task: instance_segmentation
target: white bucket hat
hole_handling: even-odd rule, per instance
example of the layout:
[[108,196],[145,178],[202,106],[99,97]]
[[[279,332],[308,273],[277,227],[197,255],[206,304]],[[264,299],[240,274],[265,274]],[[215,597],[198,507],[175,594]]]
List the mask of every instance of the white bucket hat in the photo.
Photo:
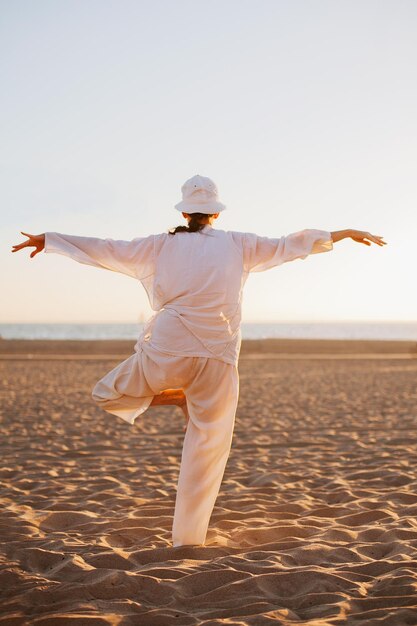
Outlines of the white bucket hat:
[[198,175],[195,175],[184,183],[181,189],[183,200],[174,206],[180,212],[192,213],[197,212],[207,214],[214,214],[225,210],[226,206],[218,201],[218,192],[216,184],[210,178]]

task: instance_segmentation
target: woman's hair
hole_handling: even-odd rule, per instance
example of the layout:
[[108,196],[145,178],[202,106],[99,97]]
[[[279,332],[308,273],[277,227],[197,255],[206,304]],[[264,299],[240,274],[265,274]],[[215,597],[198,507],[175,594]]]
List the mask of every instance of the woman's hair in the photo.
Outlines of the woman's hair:
[[204,217],[212,217],[212,214],[196,213],[190,213],[190,220],[188,226],[182,225],[169,230],[168,234],[174,235],[178,232],[196,232],[202,230],[207,223],[201,223],[199,220]]

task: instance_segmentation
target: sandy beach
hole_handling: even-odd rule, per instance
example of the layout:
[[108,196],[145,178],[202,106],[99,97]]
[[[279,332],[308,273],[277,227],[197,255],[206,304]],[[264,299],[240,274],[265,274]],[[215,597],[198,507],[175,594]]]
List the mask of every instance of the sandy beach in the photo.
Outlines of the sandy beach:
[[183,417],[179,408],[153,407],[133,426],[97,408],[90,396],[94,383],[133,351],[134,341],[34,341],[0,340],[1,393],[1,507],[0,624],[157,626],[306,624],[310,626],[349,624],[360,626],[417,624],[417,342],[285,340],[243,342],[239,365],[240,397],[232,448],[204,547],[171,547],[171,528],[183,436]]

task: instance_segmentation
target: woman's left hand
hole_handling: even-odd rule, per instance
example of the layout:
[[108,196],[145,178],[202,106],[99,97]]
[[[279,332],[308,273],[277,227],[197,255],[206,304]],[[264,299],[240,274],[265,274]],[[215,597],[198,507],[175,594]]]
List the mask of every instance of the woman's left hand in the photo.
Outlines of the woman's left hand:
[[21,244],[17,244],[13,246],[12,252],[16,252],[26,247],[35,247],[35,250],[30,254],[30,258],[32,258],[37,254],[43,250],[45,246],[45,234],[35,235],[31,235],[31,234],[20,231],[24,235],[29,239]]

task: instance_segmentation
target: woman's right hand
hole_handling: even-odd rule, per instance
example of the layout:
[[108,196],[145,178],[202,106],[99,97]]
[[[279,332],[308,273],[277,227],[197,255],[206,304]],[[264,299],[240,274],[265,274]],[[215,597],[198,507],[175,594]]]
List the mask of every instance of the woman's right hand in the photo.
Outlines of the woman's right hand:
[[31,235],[31,234],[20,231],[24,235],[29,239],[21,244],[17,244],[13,246],[12,252],[16,252],[26,247],[35,247],[36,249],[30,253],[30,258],[32,258],[37,254],[43,250],[45,246],[45,234],[35,235]]
[[346,238],[351,238],[355,241],[370,246],[372,242],[380,246],[384,246],[388,243],[384,241],[382,236],[374,235],[366,231],[363,231],[352,229],[343,230],[330,232],[331,237],[333,242],[337,242]]
[[364,244],[370,246],[372,241],[378,245],[382,246],[388,243],[384,241],[382,236],[373,235],[369,232],[356,230],[350,230],[348,236],[353,239],[353,240]]

